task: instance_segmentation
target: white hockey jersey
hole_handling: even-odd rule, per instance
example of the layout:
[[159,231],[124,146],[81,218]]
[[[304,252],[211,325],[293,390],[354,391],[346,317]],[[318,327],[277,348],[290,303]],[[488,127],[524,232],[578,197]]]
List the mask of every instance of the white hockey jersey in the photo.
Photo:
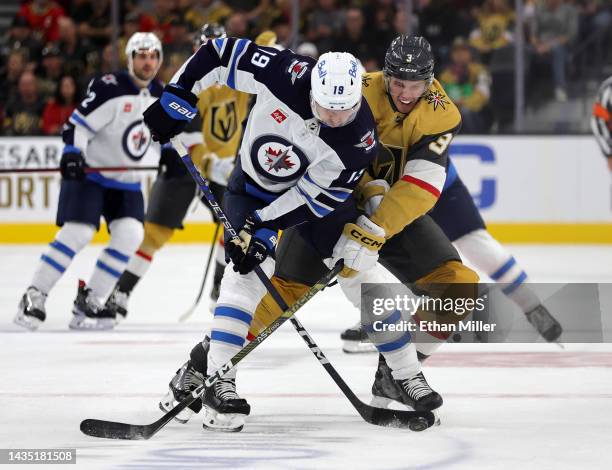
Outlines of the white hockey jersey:
[[591,120],[591,127],[594,134],[602,151],[606,157],[612,157],[612,75],[602,83],[598,93],[597,100],[594,105]]
[[[144,166],[153,166],[158,164],[160,155],[160,145],[152,141],[150,131],[143,121],[142,114],[147,107],[161,96],[163,85],[154,79],[147,88],[139,88],[126,71],[104,75],[91,81],[88,87],[86,97],[72,114],[66,124],[62,135],[65,146],[64,151],[77,149],[82,152],[88,167]],[[117,189],[140,190],[140,175],[134,171],[91,173],[86,178],[104,186]]]
[[[367,102],[363,100],[359,113],[353,122],[340,128],[322,127],[312,114],[310,103],[310,74],[315,65],[313,58],[297,55],[289,50],[279,51],[273,48],[259,46],[245,39],[220,38],[206,43],[182,66],[170,82],[196,94],[218,82],[231,88],[257,95],[256,102],[250,113],[239,152],[239,163],[244,174],[246,192],[270,204],[256,212],[265,225],[275,228],[283,228],[326,215],[347,199],[363,173],[376,155],[377,143],[375,122]],[[355,66],[355,79],[360,79]]]

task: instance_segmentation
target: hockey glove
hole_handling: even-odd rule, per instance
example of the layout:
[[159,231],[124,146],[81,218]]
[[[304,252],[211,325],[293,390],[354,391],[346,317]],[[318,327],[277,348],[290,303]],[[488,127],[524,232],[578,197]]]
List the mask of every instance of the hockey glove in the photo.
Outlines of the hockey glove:
[[216,154],[211,152],[204,155],[202,159],[202,168],[205,178],[222,186],[227,186],[230,175],[234,168],[233,157],[219,158]]
[[85,173],[84,169],[86,165],[82,153],[75,148],[70,150],[65,149],[60,160],[60,172],[63,178],[69,180],[83,180],[85,177]]
[[234,264],[233,269],[243,275],[247,274],[253,270],[256,266],[264,262],[268,255],[273,254],[278,239],[278,235],[276,231],[266,228],[258,228],[255,215],[248,217],[244,225],[239,234],[241,241],[231,240],[227,245],[227,254]]
[[331,264],[335,264],[339,259],[344,259],[344,267],[339,276],[348,277],[352,277],[361,271],[366,271],[374,268],[378,260],[378,253],[385,242],[385,231],[365,216],[362,215],[358,218],[356,223],[348,223],[344,226],[343,233],[334,248],[332,255],[333,259]]
[[163,144],[169,142],[169,140],[182,132],[188,123],[196,116],[197,112],[196,106],[198,99],[194,94],[175,85],[166,85],[160,99],[151,104],[143,113],[145,123],[151,131],[153,140]]
[[161,156],[159,162],[159,175],[164,179],[178,178],[187,175],[187,170],[176,150],[168,144],[162,145]]
[[370,216],[374,213],[380,204],[385,194],[390,190],[390,186],[385,180],[377,179],[378,180],[373,180],[365,184],[361,190],[361,194],[364,202],[363,203],[364,209],[367,215]]

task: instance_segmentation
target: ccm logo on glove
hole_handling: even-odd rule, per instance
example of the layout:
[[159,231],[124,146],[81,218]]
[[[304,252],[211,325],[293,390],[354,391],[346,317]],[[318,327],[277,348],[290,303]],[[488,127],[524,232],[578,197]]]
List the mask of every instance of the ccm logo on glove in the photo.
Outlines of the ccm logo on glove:
[[384,242],[379,239],[374,239],[363,233],[359,230],[359,227],[353,224],[349,224],[350,228],[349,232],[351,236],[362,244],[375,250],[379,250],[383,246]]

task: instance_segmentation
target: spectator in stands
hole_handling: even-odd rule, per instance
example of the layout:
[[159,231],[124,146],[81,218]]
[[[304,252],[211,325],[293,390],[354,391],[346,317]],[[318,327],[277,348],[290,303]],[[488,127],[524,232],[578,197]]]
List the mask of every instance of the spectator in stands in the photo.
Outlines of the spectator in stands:
[[0,64],[4,65],[8,57],[13,50],[21,50],[21,52],[26,54],[26,61],[34,64],[38,62],[43,45],[32,33],[32,30],[26,18],[22,16],[16,16],[13,20],[12,24],[7,33],[2,39],[2,43],[0,46]]
[[54,95],[56,91],[60,79],[64,72],[64,59],[59,48],[55,44],[51,44],[44,48],[42,54],[42,62],[36,71],[39,78],[38,85],[39,94],[46,98]]
[[513,40],[513,35],[511,31],[515,15],[513,10],[509,6],[506,0],[486,0],[477,15],[478,27],[471,32],[469,40],[471,46],[479,52],[482,61],[488,64],[493,51],[508,46]]
[[415,34],[418,30],[418,18],[414,13],[407,16],[406,12],[403,8],[399,8],[396,14],[393,22],[396,34],[394,35],[403,34]]
[[75,78],[70,75],[63,75],[60,79],[54,98],[48,100],[43,111],[42,118],[42,130],[45,135],[57,135],[61,134],[62,127],[77,105],[80,101],[80,94],[77,89],[77,84]]
[[59,40],[59,32],[58,21],[60,17],[65,16],[64,9],[55,2],[48,0],[31,0],[23,4],[18,11],[17,16],[21,16],[27,20],[30,26],[40,37],[45,43]]
[[91,14],[85,20],[78,24],[78,32],[81,38],[85,39],[93,47],[97,49],[103,47],[110,42],[112,28],[111,23],[110,0],[97,0],[91,3]]
[[544,63],[552,65],[552,75],[554,87],[555,100],[563,102],[567,100],[566,63],[569,45],[576,36],[578,28],[578,19],[575,7],[563,0],[543,0],[535,6],[530,32],[530,43],[533,49],[534,65],[538,66]]
[[62,17],[59,21],[59,25],[60,41],[58,45],[62,56],[64,59],[64,70],[69,73],[75,76],[80,76],[83,72],[85,67],[87,54],[87,49],[78,36],[76,25],[72,19],[67,17]]
[[191,29],[197,31],[206,23],[224,23],[232,13],[232,9],[222,1],[218,0],[198,0],[194,6],[188,10],[183,18],[191,24]]
[[149,14],[143,14],[140,18],[140,31],[153,32],[159,37],[164,45],[169,44],[171,40],[170,31],[172,22],[178,18],[175,13],[176,0],[155,0],[153,11]]
[[14,96],[17,92],[19,78],[26,69],[27,51],[25,50],[14,50],[9,54],[6,66],[0,71],[0,107],[4,107],[7,103],[10,97]]
[[249,37],[249,27],[247,19],[245,14],[241,12],[235,12],[230,15],[225,23],[225,27],[227,31],[227,36],[242,37]]
[[459,37],[453,43],[450,56],[451,62],[440,74],[439,79],[448,95],[459,108],[462,118],[462,133],[469,134],[479,134],[488,132],[490,121],[487,105],[490,97],[490,74],[482,64],[473,60],[471,48],[465,40]]
[[418,15],[419,23],[419,31],[430,43],[436,59],[436,66],[440,66],[446,62],[449,55],[452,42],[455,37],[461,34],[458,22],[460,15],[456,8],[454,9],[450,0],[417,0],[415,3],[415,11]]
[[365,71],[371,71],[378,70],[380,67],[376,59],[379,52],[374,46],[378,41],[378,38],[366,38],[364,29],[365,21],[362,10],[356,7],[352,7],[347,9],[344,16],[345,20],[343,28],[336,36],[334,42],[334,50],[350,52],[365,65],[366,62],[370,63],[370,69]]
[[334,38],[340,31],[344,24],[342,11],[337,6],[335,0],[318,0],[318,4],[309,17],[308,22],[306,37],[309,42],[314,42],[320,54],[330,51],[334,45]]
[[37,135],[41,135],[41,118],[44,106],[44,103],[39,96],[38,87],[35,75],[31,72],[25,71],[19,78],[17,93],[10,97],[5,109],[5,114],[3,126],[4,135],[20,136]]

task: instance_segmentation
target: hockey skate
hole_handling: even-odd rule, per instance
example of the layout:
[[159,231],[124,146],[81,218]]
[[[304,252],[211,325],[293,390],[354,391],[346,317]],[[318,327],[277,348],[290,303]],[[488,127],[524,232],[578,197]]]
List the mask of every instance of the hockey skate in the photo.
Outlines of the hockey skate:
[[[174,408],[180,402],[186,398],[192,391],[203,383],[205,379],[205,375],[194,367],[195,360],[200,370],[206,370],[210,338],[207,335],[201,343],[201,348],[196,347],[192,351],[189,360],[178,369],[169,384],[169,390],[159,403],[159,407],[162,411],[167,412]],[[190,406],[179,413],[174,419],[182,424],[187,423],[194,413],[199,413],[202,407],[202,400],[200,399],[192,403]]]
[[241,431],[244,425],[246,417],[250,414],[250,406],[247,401],[239,396],[236,391],[235,379],[227,378],[221,378],[216,381],[213,386],[206,390],[202,399],[204,412],[203,423],[203,428],[227,432],[237,432]]
[[118,324],[125,319],[128,313],[127,309],[129,297],[129,294],[125,292],[119,290],[117,286],[116,286],[111,293],[105,304],[104,308],[108,314],[113,316],[115,320],[115,324]]
[[549,342],[554,342],[560,337],[563,331],[562,327],[559,323],[542,304],[540,304],[530,311],[526,313],[527,320],[531,323],[544,339]]
[[[398,402],[416,411],[430,411],[434,412],[443,405],[443,400],[441,396],[429,386],[422,372],[406,379],[398,380],[393,378],[392,373],[383,356],[380,355],[378,369],[375,375],[375,380],[372,387],[372,400],[371,405],[382,408],[388,408],[393,401]],[[439,419],[436,414],[436,424],[439,424]]]
[[343,331],[340,336],[343,341],[343,346],[342,350],[346,353],[369,353],[377,351],[373,343],[369,342],[367,334],[364,328],[362,326],[360,321],[356,325]]
[[46,318],[45,303],[47,295],[42,292],[33,286],[30,286],[23,295],[18,306],[18,311],[14,319],[14,323],[30,330],[35,331]]
[[77,296],[74,302],[72,311],[73,317],[69,325],[69,329],[86,330],[100,330],[113,329],[115,322],[114,315],[106,311],[100,301],[96,298],[91,289],[87,287],[84,281],[79,280]]

